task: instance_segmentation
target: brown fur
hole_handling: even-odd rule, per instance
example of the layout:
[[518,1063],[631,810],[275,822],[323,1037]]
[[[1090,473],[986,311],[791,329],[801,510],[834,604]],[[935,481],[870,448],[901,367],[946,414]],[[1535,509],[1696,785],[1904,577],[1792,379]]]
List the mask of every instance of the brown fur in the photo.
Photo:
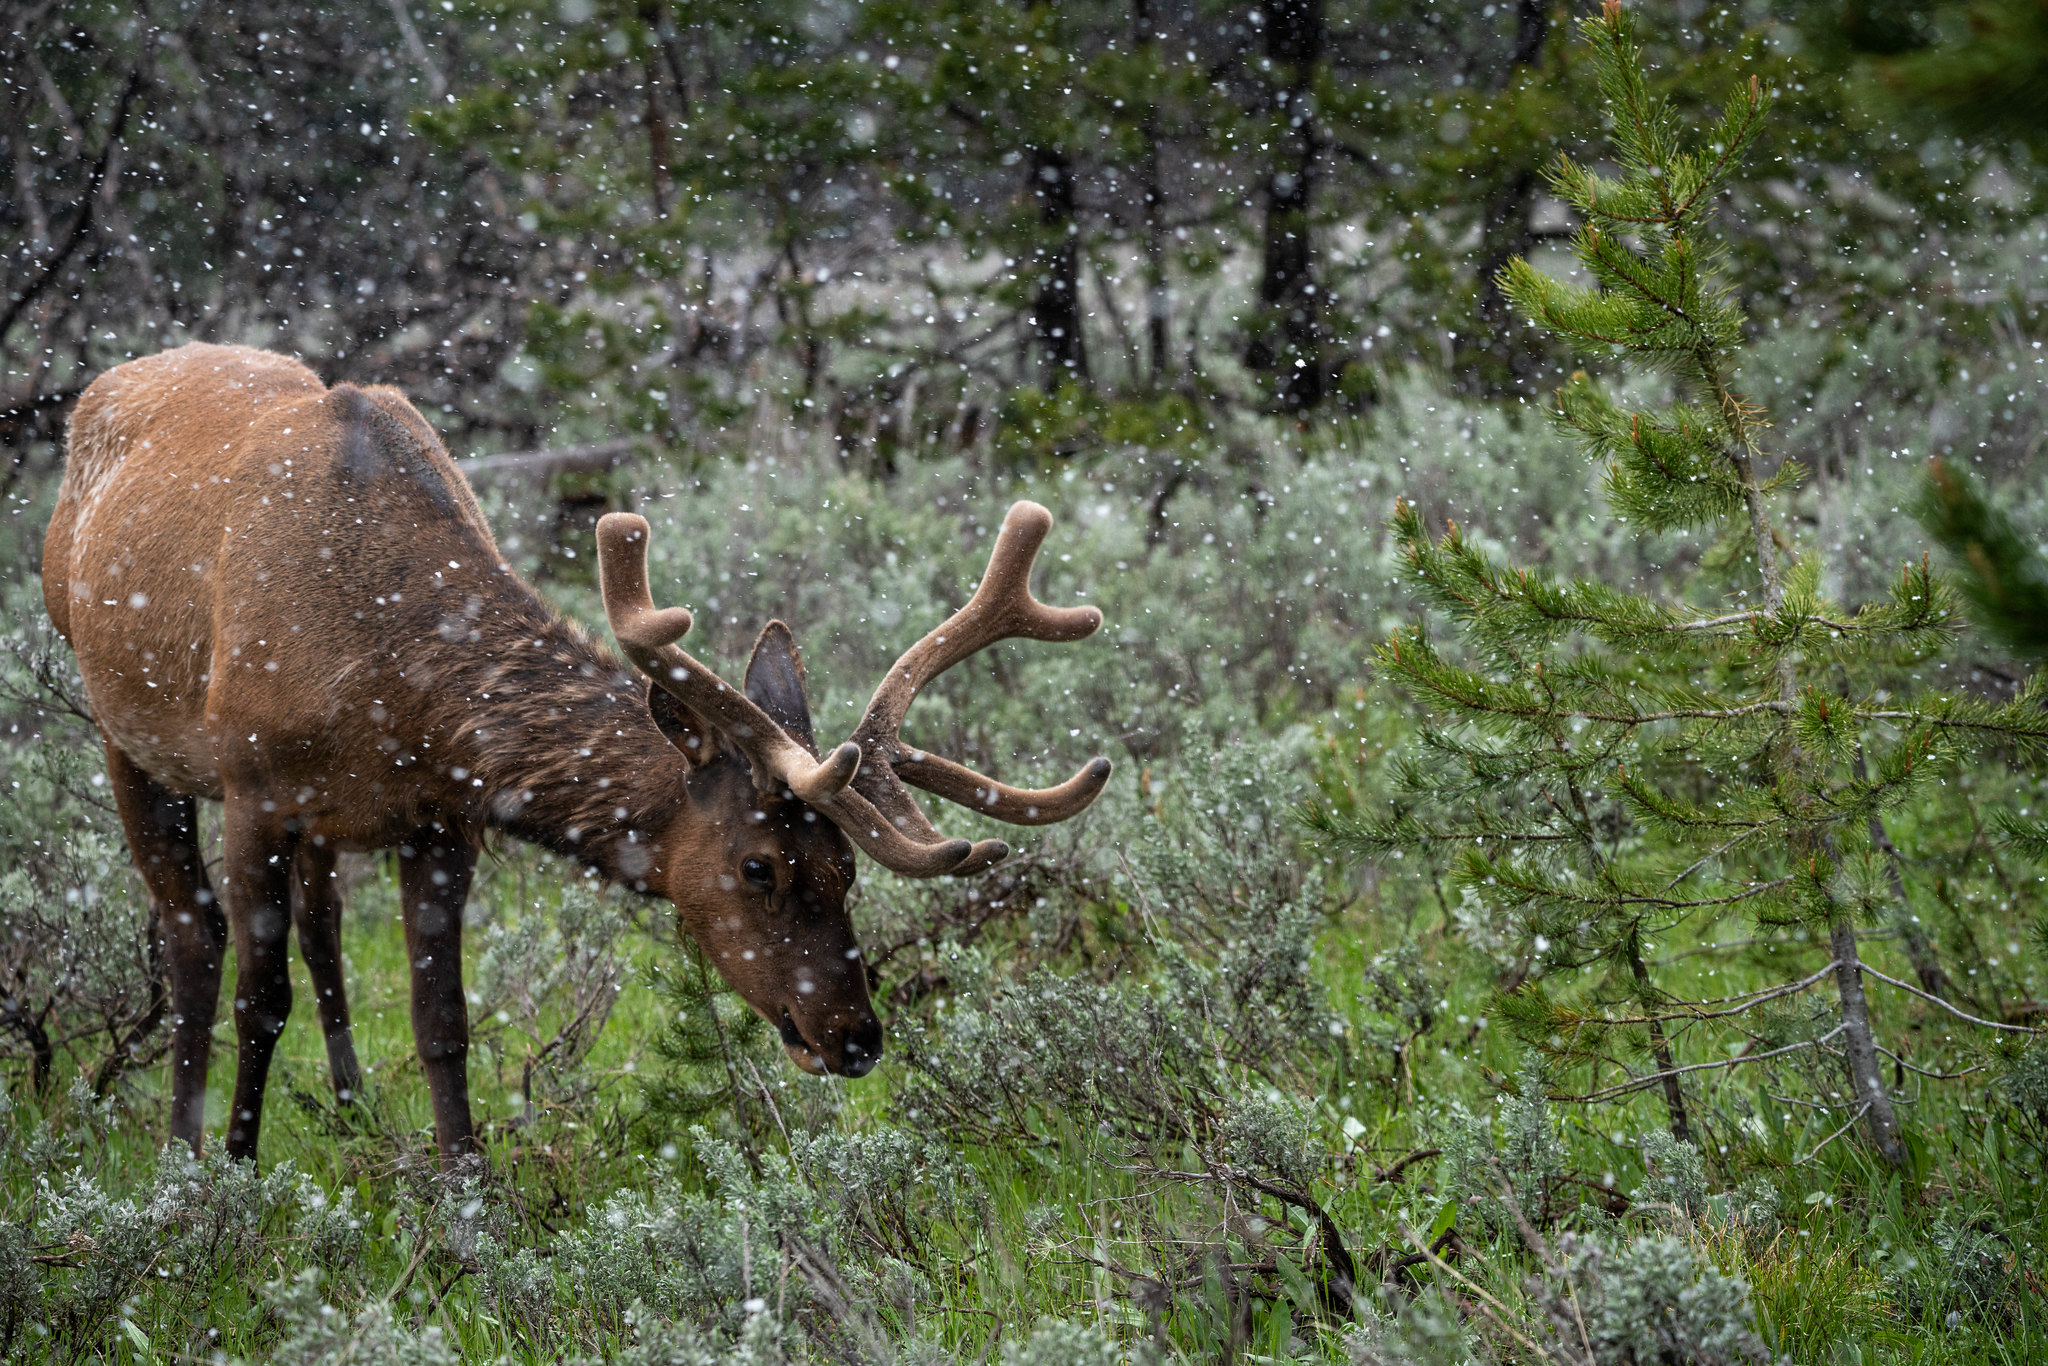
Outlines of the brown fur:
[[[445,1155],[470,1150],[460,958],[461,905],[481,834],[492,826],[582,860],[616,881],[675,902],[681,922],[750,1005],[779,1026],[794,1059],[811,1069],[863,1073],[881,1043],[844,900],[854,875],[852,849],[836,828],[795,802],[763,802],[738,755],[713,743],[688,753],[670,742],[693,722],[651,713],[646,681],[553,612],[503,563],[470,489],[429,426],[397,390],[324,385],[299,362],[247,348],[195,345],[124,364],[100,377],[77,403],[63,485],[46,543],[43,592],[52,620],[74,647],[107,751],[132,849],[163,924],[172,978],[174,1134],[198,1146],[210,1032],[227,929],[237,937],[239,1069],[229,1151],[253,1156],[267,1060],[291,1003],[283,940],[296,914],[340,1091],[357,1086],[332,932],[331,860],[336,850],[397,847],[414,968],[414,1025]],[[764,634],[748,689],[789,709],[789,677],[802,677],[786,632]],[[198,858],[192,798],[224,802],[223,916]],[[745,874],[751,859],[767,863],[773,887],[757,887]]]

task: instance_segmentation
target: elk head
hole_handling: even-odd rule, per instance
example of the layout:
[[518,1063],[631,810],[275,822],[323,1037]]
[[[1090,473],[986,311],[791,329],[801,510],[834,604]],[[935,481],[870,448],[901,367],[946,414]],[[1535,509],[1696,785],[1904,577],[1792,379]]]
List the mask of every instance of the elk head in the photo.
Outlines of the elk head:
[[1003,840],[946,839],[934,828],[908,790],[907,783],[1005,822],[1029,826],[1063,821],[1086,809],[1108,781],[1110,762],[1095,757],[1067,782],[1044,791],[1016,789],[902,742],[899,729],[917,692],[946,669],[1004,638],[1077,641],[1101,626],[1098,608],[1050,608],[1031,597],[1028,576],[1053,519],[1044,507],[1020,500],[1008,511],[982,580],[970,601],[901,656],[878,685],[852,738],[822,755],[815,742],[799,657],[787,626],[772,621],[762,634],[739,690],[676,645],[693,625],[688,609],[654,607],[647,583],[648,523],[634,514],[608,514],[597,527],[603,600],[614,635],[628,658],[653,681],[649,702],[658,724],[690,762],[692,807],[733,816],[694,823],[664,850],[663,875],[681,922],[752,1009],[777,1026],[790,1057],[807,1071],[862,1075],[879,1059],[882,1032],[869,1003],[866,972],[845,906],[857,848],[898,874],[919,878],[981,872],[1009,855]]

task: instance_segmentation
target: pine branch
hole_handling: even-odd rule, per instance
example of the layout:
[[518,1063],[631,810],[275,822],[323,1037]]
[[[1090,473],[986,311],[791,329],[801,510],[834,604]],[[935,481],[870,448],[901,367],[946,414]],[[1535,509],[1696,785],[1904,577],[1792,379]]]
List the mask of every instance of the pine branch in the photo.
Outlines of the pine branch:
[[[1594,1015],[1553,1006],[1553,1018],[1561,1028],[1617,1028],[1655,1023],[1693,1022],[1737,1017],[1765,1004],[1801,993],[1820,983],[1835,970],[1836,964],[1832,960],[1819,970],[1793,982],[1726,997],[1684,1003],[1682,1009],[1652,1015],[1632,1016]],[[1724,1006],[1724,1009],[1707,1009],[1711,1006]]]
[[1682,911],[1738,905],[1791,885],[1790,876],[1747,884],[1721,896],[1678,898],[1647,889],[1655,882],[1615,876],[1597,880],[1545,877],[1512,862],[1475,855],[1463,880],[1474,883],[1489,883],[1490,898],[1515,908],[1541,902],[1583,909],[1629,909]]
[[2025,857],[2038,862],[2048,862],[2048,821],[2030,820],[2018,813],[2003,810],[1995,816],[1994,821],[2004,843]]
[[2003,513],[1986,501],[1974,482],[1939,459],[1932,461],[1916,513],[1923,526],[1957,562],[1966,595],[1981,622],[2002,644],[2033,659],[2048,656],[2048,563],[2022,536]]
[[1686,1065],[1661,1072],[1632,1077],[1627,1082],[1581,1095],[1552,1095],[1552,1099],[1570,1103],[1589,1104],[1615,1099],[1660,1085],[1667,1077],[1683,1076],[1705,1071],[1726,1070],[1789,1055],[1807,1049],[1822,1047],[1844,1031],[1845,1025],[1838,1025],[1821,1036],[1757,1053],[1746,1053],[1726,1059]]
[[1934,729],[1973,747],[2010,744],[2023,758],[2036,758],[2048,750],[2048,677],[2036,674],[2011,701],[1999,703],[1967,696],[1940,695],[1911,707],[1862,707],[1858,714],[1865,720]]
[[1399,850],[1435,844],[1538,844],[1572,842],[1578,838],[1573,832],[1521,829],[1483,824],[1463,828],[1431,826],[1410,815],[1386,819],[1335,812],[1321,802],[1312,802],[1301,808],[1299,818],[1307,829],[1360,856],[1378,856]]
[[[1887,599],[1846,615],[1818,595],[1816,568],[1797,567],[1787,580],[1785,604],[1775,612],[1758,609],[1710,615],[1661,605],[1592,580],[1560,580],[1541,571],[1503,566],[1467,542],[1454,522],[1438,540],[1429,538],[1410,504],[1397,503],[1395,529],[1406,562],[1430,602],[1493,643],[1509,648],[1553,645],[1578,630],[1611,647],[1633,651],[1683,651],[1695,648],[1691,640],[1676,637],[1713,636],[1773,654],[1792,651],[1860,658],[1879,648],[1913,650],[1947,639],[1957,627],[1953,598],[1924,563],[1905,567]],[[1722,517],[1739,504],[1739,487],[1731,482],[1723,486],[1728,495]]]

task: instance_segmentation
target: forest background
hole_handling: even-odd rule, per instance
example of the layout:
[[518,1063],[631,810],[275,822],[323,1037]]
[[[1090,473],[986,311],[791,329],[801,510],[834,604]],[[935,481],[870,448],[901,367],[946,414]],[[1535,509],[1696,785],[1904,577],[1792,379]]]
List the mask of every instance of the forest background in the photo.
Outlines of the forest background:
[[[9,650],[0,679],[0,1351],[39,1360],[1237,1361],[2030,1361],[2048,1347],[2040,1176],[2048,1133],[2037,741],[2042,570],[2048,11],[2031,2],[1641,5],[1642,89],[1716,154],[1730,89],[1769,95],[1745,153],[1682,226],[1742,312],[1719,340],[1780,517],[1767,549],[1801,572],[1770,622],[1884,633],[1867,657],[1757,631],[1687,664],[1649,633],[1738,611],[1760,550],[1612,475],[1701,390],[1683,363],[1588,338],[1504,271],[1617,289],[1583,232],[1600,207],[1550,176],[1561,153],[1627,184],[1626,101],[1572,4],[806,4],[37,2],[5,14],[0,387]],[[310,1027],[292,1026],[262,1173],[162,1151],[161,998],[80,683],[41,613],[37,567],[71,401],[111,364],[196,339],[297,353],[327,379],[401,385],[467,464],[508,556],[569,614],[596,623],[590,529],[611,508],[654,520],[657,596],[697,608],[706,650],[730,663],[770,615],[795,624],[824,717],[850,712],[894,651],[960,599],[1010,498],[1035,496],[1059,515],[1045,596],[1100,603],[1111,626],[1088,648],[999,651],[936,688],[917,718],[930,742],[1014,780],[1110,752],[1120,771],[1097,811],[979,881],[919,886],[864,868],[857,912],[892,1028],[891,1062],[852,1087],[800,1079],[660,917],[520,848],[497,849],[472,903],[473,1065],[493,1170],[467,1186],[438,1177],[402,1009],[404,962],[389,868],[356,864],[346,940],[370,1095],[336,1105]],[[1771,735],[1627,725],[1630,780],[1581,791],[1581,703],[1501,716],[1514,687],[1632,678],[1706,699],[1796,655],[1809,680]],[[1733,807],[1775,832],[1753,865],[1705,841],[1714,894],[1644,893],[1649,865]],[[1575,616],[1564,673],[1529,626],[1474,607],[1473,587]],[[1871,974],[1861,1036],[1841,976],[1844,926]],[[1552,769],[1508,762],[1507,735],[1556,741]],[[1914,747],[1927,717],[1989,738]]]

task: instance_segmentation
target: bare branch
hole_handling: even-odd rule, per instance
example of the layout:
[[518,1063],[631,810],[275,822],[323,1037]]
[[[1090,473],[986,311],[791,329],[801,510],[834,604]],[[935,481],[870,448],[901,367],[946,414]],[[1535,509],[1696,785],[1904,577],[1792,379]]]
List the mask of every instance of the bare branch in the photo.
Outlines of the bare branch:
[[0,315],[0,337],[5,337],[25,309],[52,284],[86,236],[94,221],[95,209],[121,139],[135,97],[141,89],[148,56],[147,51],[130,72],[115,106],[101,150],[81,196],[78,213],[64,242],[41,264],[27,282],[9,299]]
[[1811,1161],[1831,1142],[1856,1124],[1870,1108],[1871,1102],[1866,1101],[1844,1124],[1830,1134],[1811,1152],[1804,1157],[1795,1159],[1792,1165],[1797,1166]]
[[1839,1025],[1814,1040],[1803,1041],[1757,1054],[1746,1054],[1727,1059],[1687,1065],[1634,1078],[1628,1082],[1580,1096],[1552,1096],[1555,1100],[1578,1104],[1592,1103],[1640,1091],[1659,1083],[1666,1078],[1706,1070],[1724,1070],[1823,1045],[1845,1029],[1846,1025]]
[[1940,1006],[1960,1018],[1977,1026],[2003,1031],[2031,1035],[2048,1033],[2048,1029],[2007,1024],[1987,1020],[1971,1015],[1939,997],[1883,973],[1863,962],[1861,971],[1885,983]]
[[500,476],[531,476],[543,478],[560,473],[598,473],[610,470],[633,454],[640,444],[629,438],[580,446],[501,453],[471,457],[457,462],[459,468],[473,481]]
[[1816,984],[1837,966],[1833,959],[1822,969],[1796,982],[1772,988],[1694,1003],[1698,1005],[1718,1004],[1739,1001],[1744,1003],[1724,1010],[1708,1011],[1689,1009],[1651,1016],[1623,1017],[1586,1017],[1587,1022],[1602,1025],[1642,1024],[1659,1023],[1669,1020],[1701,1020],[1723,1018],[1741,1014],[1767,1001],[1795,994]]
[[1920,1067],[1881,1045],[1876,1045],[1876,1051],[1893,1060],[1899,1067],[1930,1079],[1943,1080],[1959,1079],[1984,1070],[1984,1064],[1976,1064],[1955,1072],[1938,1072]]

